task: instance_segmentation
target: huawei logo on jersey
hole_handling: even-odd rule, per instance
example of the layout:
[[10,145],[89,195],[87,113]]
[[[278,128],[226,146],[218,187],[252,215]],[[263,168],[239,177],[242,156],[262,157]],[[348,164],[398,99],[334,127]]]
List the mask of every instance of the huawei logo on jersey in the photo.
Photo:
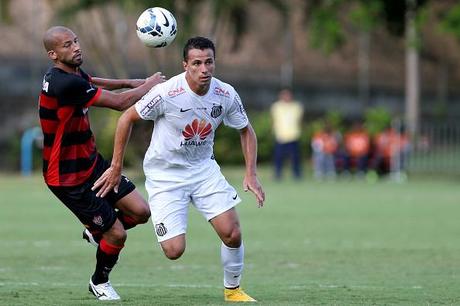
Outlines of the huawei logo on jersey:
[[198,119],[195,119],[191,124],[187,124],[182,132],[183,137],[184,135],[185,141],[187,141],[191,139],[197,135],[198,137],[199,135],[200,140],[204,140],[212,131],[212,125],[204,120],[198,121]]
[[185,93],[185,89],[182,87],[178,87],[180,88],[171,89],[173,90],[168,91],[168,96],[171,97],[175,97],[181,94]]

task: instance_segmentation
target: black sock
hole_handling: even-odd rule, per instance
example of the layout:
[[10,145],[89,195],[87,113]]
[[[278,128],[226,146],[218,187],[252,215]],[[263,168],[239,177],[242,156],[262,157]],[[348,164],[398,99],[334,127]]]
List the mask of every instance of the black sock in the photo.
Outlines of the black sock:
[[[104,245],[103,248],[107,247],[105,243],[100,243],[96,255],[96,267],[93,275],[92,276],[92,280],[93,284],[97,285],[108,281],[110,272],[116,263],[119,257],[119,252],[122,247],[118,248],[118,253],[112,254],[115,252],[105,252],[101,249],[101,245]],[[101,242],[105,242],[103,239]]]

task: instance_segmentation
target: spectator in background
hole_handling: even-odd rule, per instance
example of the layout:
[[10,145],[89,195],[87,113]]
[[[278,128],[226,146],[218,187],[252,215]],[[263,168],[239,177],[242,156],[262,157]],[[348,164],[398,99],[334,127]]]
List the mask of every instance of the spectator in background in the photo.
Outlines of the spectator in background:
[[370,149],[370,138],[368,132],[364,128],[362,122],[358,121],[353,124],[353,125],[350,131],[346,132],[344,136],[345,163],[344,168],[348,173],[355,173],[359,175],[363,175],[367,172],[369,155]]
[[332,126],[327,123],[323,129],[318,131],[313,135],[311,144],[313,155],[314,178],[321,180],[324,178],[334,179],[336,177],[335,156],[338,151],[340,140],[340,134],[333,130]]
[[279,100],[273,103],[271,107],[271,113],[273,124],[273,129],[276,141],[274,154],[275,172],[275,179],[281,179],[282,174],[284,159],[289,158],[291,162],[293,174],[296,179],[300,179],[302,175],[301,170],[301,155],[299,142],[301,135],[301,130],[303,114],[304,110],[301,104],[293,99],[292,91],[288,89],[282,89],[279,94]]
[[401,133],[389,125],[386,129],[376,135],[374,142],[375,150],[372,162],[372,168],[380,175],[384,175],[391,172],[396,173],[405,172],[405,168],[408,154],[410,149],[410,144],[409,139],[402,129]]

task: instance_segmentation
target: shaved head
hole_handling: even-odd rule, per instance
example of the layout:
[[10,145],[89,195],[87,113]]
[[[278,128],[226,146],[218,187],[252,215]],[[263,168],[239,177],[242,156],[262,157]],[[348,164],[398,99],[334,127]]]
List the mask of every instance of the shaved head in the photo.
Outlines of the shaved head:
[[66,71],[75,72],[77,67],[79,67],[83,62],[82,53],[78,38],[73,31],[66,27],[62,26],[53,26],[46,31],[43,37],[43,43],[49,58],[54,62],[55,66],[60,68]]
[[61,34],[67,32],[73,33],[69,28],[62,26],[54,26],[50,28],[49,28],[44,35],[43,39],[43,43],[46,50],[47,51],[53,50],[59,40],[60,33]]

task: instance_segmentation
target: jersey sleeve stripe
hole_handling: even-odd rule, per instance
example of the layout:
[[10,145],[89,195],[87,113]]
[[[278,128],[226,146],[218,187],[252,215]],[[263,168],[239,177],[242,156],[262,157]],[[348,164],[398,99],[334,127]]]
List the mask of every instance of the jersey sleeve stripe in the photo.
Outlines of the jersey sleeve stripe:
[[44,134],[54,134],[59,124],[59,122],[54,120],[46,120],[42,118],[41,121],[42,130]]
[[39,110],[39,117],[43,120],[58,120],[56,109],[50,109],[43,106],[41,106]]
[[85,107],[88,107],[95,103],[98,99],[102,92],[102,89],[101,88],[97,88],[96,94],[91,98],[89,102],[85,104]]
[[40,94],[39,102],[40,106],[45,107],[49,109],[56,109],[58,106],[57,98],[48,96],[43,93]]

